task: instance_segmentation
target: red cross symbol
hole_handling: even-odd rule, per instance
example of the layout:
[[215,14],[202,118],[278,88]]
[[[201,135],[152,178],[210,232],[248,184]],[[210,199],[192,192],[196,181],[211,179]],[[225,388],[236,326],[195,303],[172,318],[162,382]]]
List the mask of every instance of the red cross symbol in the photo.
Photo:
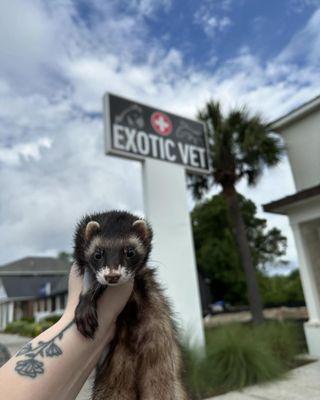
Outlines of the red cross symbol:
[[151,115],[151,123],[152,127],[155,131],[156,132],[162,136],[167,136],[171,134],[173,128],[172,123],[169,117],[165,114],[161,112],[157,111]]

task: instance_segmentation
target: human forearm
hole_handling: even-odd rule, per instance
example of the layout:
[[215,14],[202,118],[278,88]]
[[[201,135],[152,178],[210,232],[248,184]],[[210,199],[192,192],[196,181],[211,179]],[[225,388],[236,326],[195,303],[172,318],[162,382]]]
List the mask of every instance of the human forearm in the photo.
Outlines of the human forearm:
[[53,326],[34,339],[6,364],[0,370],[0,388],[1,398],[8,400],[70,400],[74,399],[99,359],[103,349],[113,337],[115,321],[117,316],[125,304],[130,294],[132,288],[130,284],[115,288],[109,288],[98,302],[98,313],[99,327],[93,340],[84,338],[78,331],[73,321],[75,308],[78,302],[81,285],[75,289],[79,282],[76,277],[71,276],[73,289],[69,299],[67,308],[61,319]]
[[14,357],[0,370],[0,381],[1,395],[8,400],[34,400],[73,399],[94,367],[98,360],[103,348],[112,337],[112,329],[102,338],[98,333],[95,340],[87,340],[80,335],[74,324],[70,325],[70,319],[62,318],[61,320],[29,343],[21,350],[21,354]]

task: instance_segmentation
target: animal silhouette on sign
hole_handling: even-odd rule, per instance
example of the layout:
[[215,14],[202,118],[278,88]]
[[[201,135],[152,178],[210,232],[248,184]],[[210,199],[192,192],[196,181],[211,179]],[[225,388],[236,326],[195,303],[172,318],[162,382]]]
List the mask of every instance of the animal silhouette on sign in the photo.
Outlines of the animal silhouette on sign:
[[127,108],[120,114],[115,117],[115,122],[118,124],[128,126],[133,128],[142,129],[144,128],[145,122],[144,124],[143,112],[141,107],[135,104],[133,105],[132,105]]
[[176,131],[176,136],[178,139],[186,141],[195,145],[202,145],[201,141],[202,133],[202,132],[192,129],[186,122],[182,121],[180,121],[180,123]]

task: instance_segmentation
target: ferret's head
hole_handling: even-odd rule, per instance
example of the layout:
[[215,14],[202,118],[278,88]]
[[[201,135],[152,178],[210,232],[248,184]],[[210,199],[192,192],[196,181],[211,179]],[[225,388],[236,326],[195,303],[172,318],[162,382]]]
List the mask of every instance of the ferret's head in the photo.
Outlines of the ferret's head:
[[[102,214],[97,214],[86,218],[79,232],[82,237],[81,240],[83,251],[81,251],[83,260],[93,273],[100,284],[113,286],[125,283],[130,279],[134,278],[135,274],[146,264],[151,250],[152,231],[149,225],[146,221],[126,212],[115,211]],[[75,247],[75,255],[77,261],[77,247]]]

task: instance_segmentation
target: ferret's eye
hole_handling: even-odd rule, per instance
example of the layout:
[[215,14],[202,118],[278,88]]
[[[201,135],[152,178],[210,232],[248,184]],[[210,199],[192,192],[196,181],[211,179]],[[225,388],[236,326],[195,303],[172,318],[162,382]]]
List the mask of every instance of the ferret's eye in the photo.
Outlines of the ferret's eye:
[[101,250],[97,250],[94,254],[94,259],[97,260],[101,260],[103,255],[103,251]]
[[133,248],[129,247],[125,249],[125,253],[126,257],[130,258],[134,256],[135,254],[135,250]]

